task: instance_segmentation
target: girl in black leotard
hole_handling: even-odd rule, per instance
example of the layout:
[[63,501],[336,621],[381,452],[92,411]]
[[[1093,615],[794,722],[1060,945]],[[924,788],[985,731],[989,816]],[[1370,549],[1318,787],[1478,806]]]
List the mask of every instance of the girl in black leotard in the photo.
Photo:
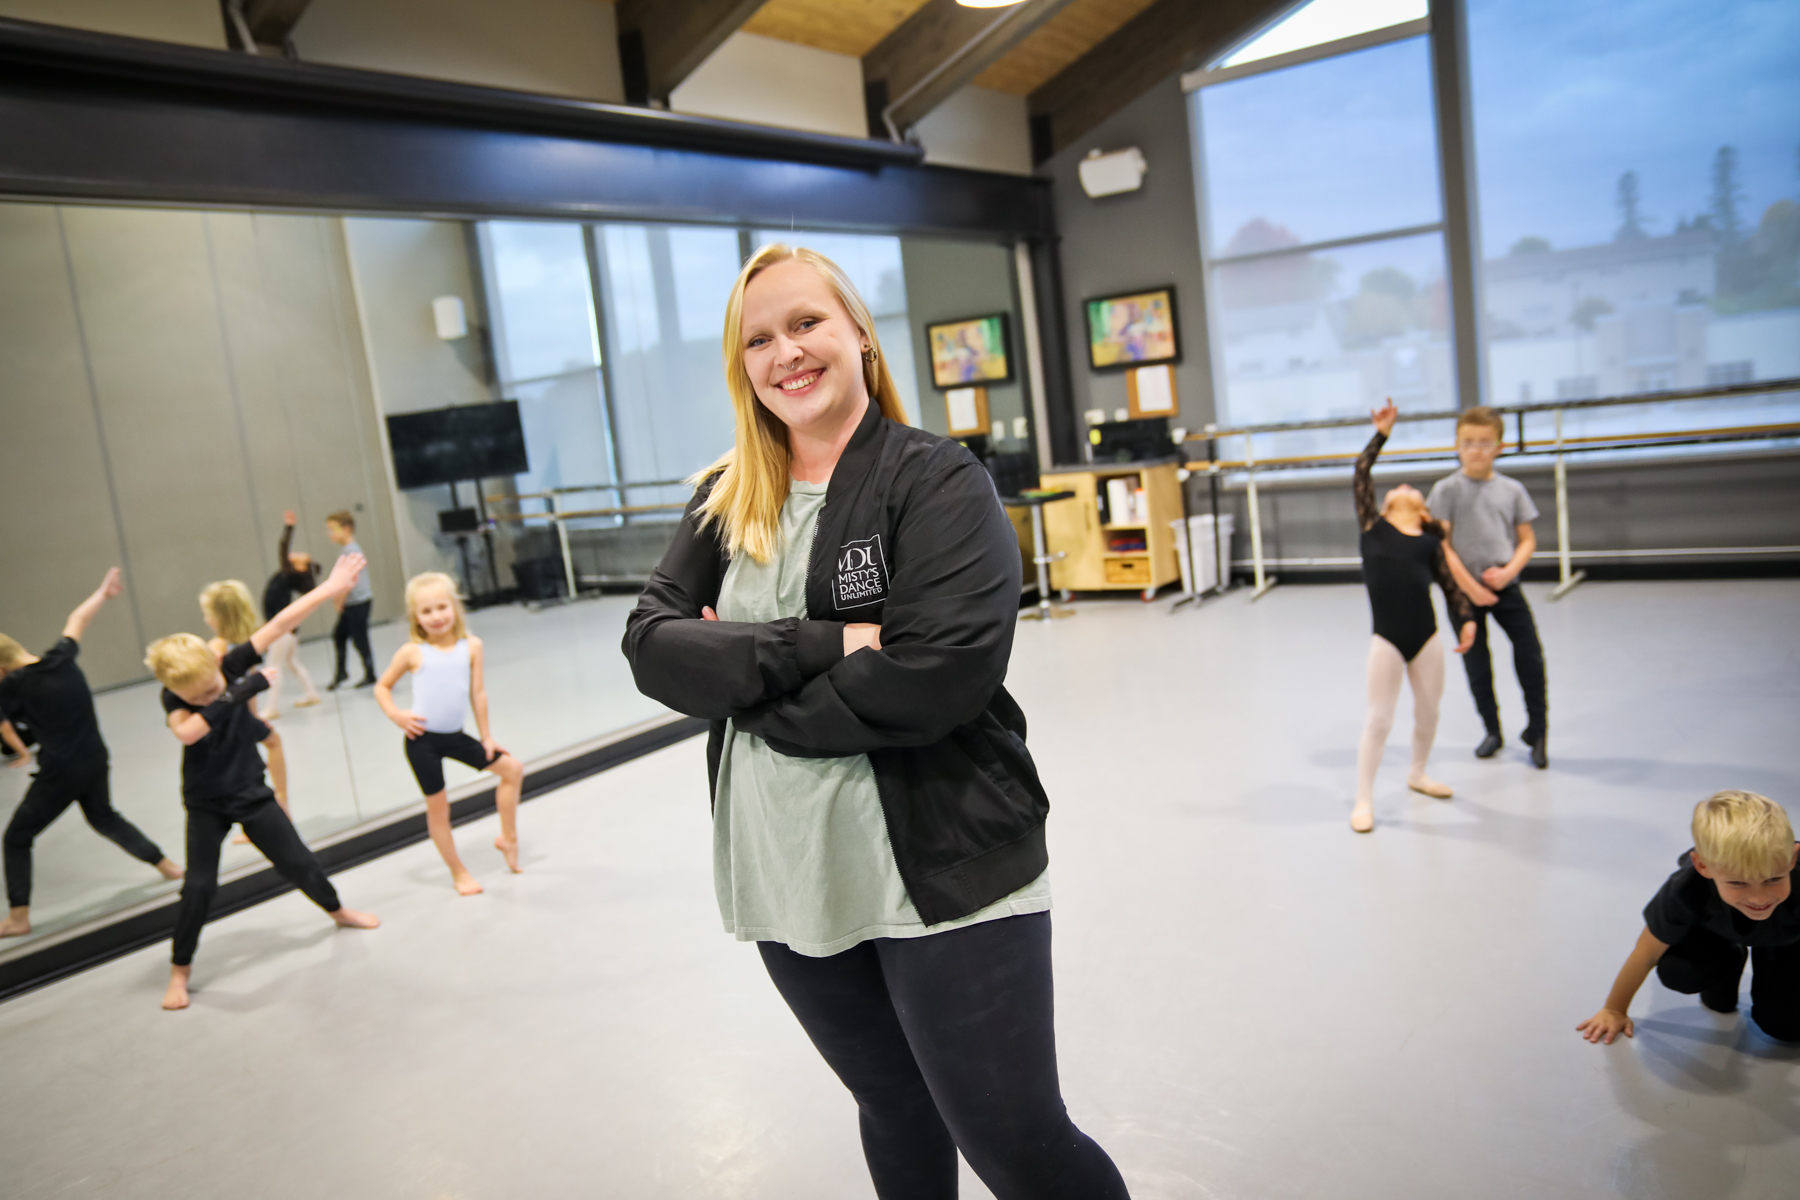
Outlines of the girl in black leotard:
[[1351,827],[1361,833],[1373,829],[1373,782],[1393,723],[1403,677],[1411,681],[1416,706],[1409,788],[1445,800],[1452,790],[1425,775],[1425,765],[1434,739],[1444,679],[1444,661],[1429,589],[1434,581],[1443,589],[1453,623],[1461,631],[1457,653],[1467,652],[1475,633],[1470,604],[1454,582],[1445,557],[1443,528],[1431,518],[1420,492],[1405,484],[1391,490],[1378,510],[1375,501],[1371,470],[1398,414],[1391,400],[1372,415],[1377,431],[1356,462],[1354,483],[1363,570],[1374,622],[1368,665],[1369,712],[1358,755],[1358,786]]

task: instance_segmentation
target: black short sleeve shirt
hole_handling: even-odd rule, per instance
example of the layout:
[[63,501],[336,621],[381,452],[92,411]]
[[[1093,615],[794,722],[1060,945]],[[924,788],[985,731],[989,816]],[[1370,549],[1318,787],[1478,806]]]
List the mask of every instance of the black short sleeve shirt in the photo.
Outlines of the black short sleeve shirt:
[[[211,728],[206,736],[183,749],[183,799],[190,802],[224,798],[260,784],[264,777],[264,761],[255,746],[270,736],[271,729],[252,713],[248,702],[232,706],[221,722]],[[231,647],[221,659],[221,670],[228,686],[262,662],[262,657],[249,642]],[[160,697],[165,713],[196,711],[185,701],[165,687]]]
[[1672,946],[1697,929],[1703,929],[1744,947],[1775,947],[1800,943],[1800,877],[1800,868],[1789,877],[1796,886],[1788,899],[1777,906],[1767,919],[1760,921],[1752,920],[1722,900],[1713,881],[1699,874],[1691,862],[1691,850],[1678,857],[1678,869],[1667,880],[1643,911],[1646,926],[1653,937]]
[[74,638],[63,637],[36,662],[9,672],[0,681],[0,715],[11,721],[29,723],[39,740],[38,764],[43,773],[59,773],[85,770],[105,765],[108,753],[100,732],[91,691],[76,661],[80,646]]

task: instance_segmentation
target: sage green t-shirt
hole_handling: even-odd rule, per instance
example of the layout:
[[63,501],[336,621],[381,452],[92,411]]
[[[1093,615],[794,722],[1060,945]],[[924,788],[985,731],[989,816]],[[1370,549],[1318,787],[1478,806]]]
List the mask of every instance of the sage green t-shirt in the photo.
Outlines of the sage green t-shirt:
[[[1024,887],[967,917],[926,927],[908,897],[893,856],[873,770],[867,755],[818,759],[790,757],[773,751],[762,739],[727,726],[714,809],[715,887],[725,930],[741,941],[773,940],[809,957],[831,956],[875,937],[918,937],[985,921],[1050,909],[1048,872]],[[818,515],[824,504],[827,485],[793,481],[781,515],[781,550],[768,565],[739,554],[728,566],[716,609],[721,620],[758,623],[805,615],[805,583]]]

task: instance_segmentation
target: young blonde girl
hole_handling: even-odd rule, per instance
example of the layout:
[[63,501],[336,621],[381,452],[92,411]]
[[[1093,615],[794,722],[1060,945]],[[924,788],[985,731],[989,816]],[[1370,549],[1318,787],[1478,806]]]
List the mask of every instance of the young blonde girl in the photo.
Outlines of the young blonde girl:
[[[251,595],[246,584],[237,580],[224,580],[209,584],[201,592],[199,598],[205,622],[214,635],[206,644],[221,662],[232,647],[246,643],[264,623],[257,619]],[[279,807],[291,818],[284,754],[279,735],[272,730],[264,744],[268,751],[268,776]],[[250,713],[261,721],[273,720],[278,715],[272,707],[264,708],[254,698],[247,703]],[[250,839],[241,829],[233,838],[234,844],[248,844]]]
[[[412,640],[398,650],[373,690],[386,716],[405,732],[407,758],[426,798],[428,830],[462,896],[484,891],[459,858],[452,835],[443,760],[450,757],[478,770],[488,770],[500,778],[495,798],[502,832],[495,842],[513,873],[519,871],[516,817],[523,775],[522,763],[498,746],[491,734],[483,674],[482,640],[468,633],[464,611],[451,577],[431,571],[409,580],[405,597]],[[413,675],[411,709],[398,709],[391,693],[395,684],[407,674]],[[472,707],[481,739],[477,740],[463,731],[463,722]]]

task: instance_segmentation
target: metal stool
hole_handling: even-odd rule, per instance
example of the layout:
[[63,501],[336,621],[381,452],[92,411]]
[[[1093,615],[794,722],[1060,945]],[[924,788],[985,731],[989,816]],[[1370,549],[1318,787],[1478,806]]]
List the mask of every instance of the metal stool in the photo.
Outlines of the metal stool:
[[1036,573],[1039,601],[1034,611],[1021,614],[1021,619],[1049,621],[1078,615],[1072,608],[1058,606],[1052,602],[1048,568],[1050,564],[1066,556],[1065,552],[1048,553],[1042,513],[1044,504],[1076,497],[1074,490],[1025,492],[1013,497],[1002,497],[1002,502],[1008,506],[1029,508],[1031,512]]

